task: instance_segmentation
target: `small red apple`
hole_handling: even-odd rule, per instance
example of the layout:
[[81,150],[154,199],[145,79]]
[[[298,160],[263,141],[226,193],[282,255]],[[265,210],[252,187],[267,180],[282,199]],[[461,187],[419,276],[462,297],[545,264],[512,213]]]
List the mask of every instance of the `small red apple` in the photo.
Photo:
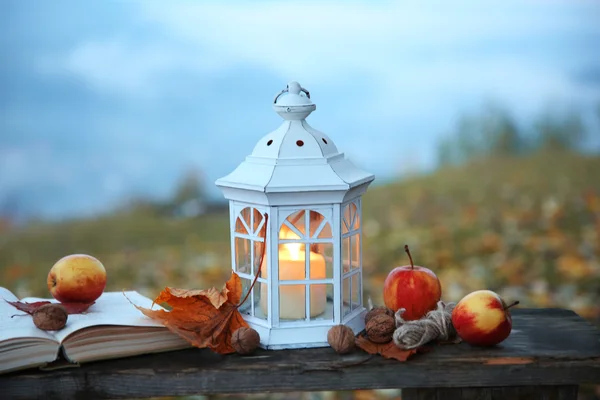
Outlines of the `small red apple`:
[[428,312],[436,308],[436,306],[441,297],[441,285],[439,280],[435,274],[430,269],[423,267],[414,265],[410,252],[407,245],[405,245],[405,250],[409,256],[410,266],[400,266],[395,268],[389,273],[384,282],[384,304],[395,312],[401,308],[407,309],[403,315],[403,319],[408,320],[416,320],[422,318]]
[[49,272],[47,279],[47,284],[50,292],[55,299],[64,303],[74,302],[89,303],[94,302],[104,291],[106,284],[106,271],[102,263],[92,256],[81,254],[74,254],[63,257],[55,263]]
[[500,296],[494,292],[489,290],[479,290],[469,294],[459,301],[452,312],[452,323],[458,334],[464,341],[470,344],[478,346],[491,346],[499,343],[505,340],[509,335],[512,329],[512,320],[509,309],[513,306],[519,304],[518,300],[507,306]]

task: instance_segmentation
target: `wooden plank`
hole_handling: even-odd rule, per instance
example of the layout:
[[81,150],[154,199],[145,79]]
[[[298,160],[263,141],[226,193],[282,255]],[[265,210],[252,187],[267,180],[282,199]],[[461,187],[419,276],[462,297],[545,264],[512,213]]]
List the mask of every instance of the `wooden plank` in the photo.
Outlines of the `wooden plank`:
[[491,388],[462,388],[461,393],[463,400],[492,400],[491,393]]
[[128,361],[136,364],[122,365],[112,365],[108,362],[98,363],[77,369],[50,372],[45,374],[19,374],[0,379],[0,391],[6,391],[6,398],[35,398],[54,393],[65,398],[74,398],[93,394],[101,398],[156,397],[160,396],[220,393],[241,393],[310,390],[341,390],[409,387],[417,385],[434,387],[438,386],[463,387],[477,385],[481,386],[541,384],[562,381],[570,384],[587,381],[600,384],[598,361],[595,365],[539,366],[529,366],[527,370],[516,369],[512,371],[504,367],[468,368],[459,364],[449,373],[432,372],[435,368],[414,367],[408,363],[397,365],[379,360],[354,366],[350,362],[346,368],[343,363],[322,365],[316,368],[308,363],[283,366],[270,365],[263,363],[269,358],[256,360],[258,365],[248,365],[243,369],[235,365],[240,357],[232,356],[231,360],[216,360],[212,363],[206,361],[212,358],[203,351],[184,351],[179,354],[171,354],[171,359],[161,358],[164,367],[157,365],[160,359],[150,356]]
[[403,389],[401,399],[404,400],[437,400],[435,390],[431,390],[424,388],[410,388],[406,389]]
[[[564,385],[566,386],[561,386],[558,392],[557,400],[576,400],[578,397],[578,386],[576,385]],[[550,398],[548,399],[543,399],[546,400],[550,400]]]
[[527,386],[505,387],[481,388],[424,388],[404,389],[402,392],[402,400],[503,400],[507,399],[516,400],[577,400],[577,386],[559,386],[552,385],[548,386]]
[[550,385],[546,386],[529,386],[513,387],[491,388],[492,400],[502,400],[506,399],[523,400],[577,400],[577,386],[571,385],[561,386]]
[[540,400],[543,395],[541,387],[523,386],[525,387],[498,387],[492,388],[491,393],[492,400],[505,400],[509,399],[514,400]]
[[417,355],[403,363],[358,351],[348,355],[338,355],[330,348],[272,351],[257,351],[253,356],[219,355],[206,350],[194,349],[97,362],[70,369],[50,371],[32,370],[0,375],[0,398],[18,399],[43,397],[72,398],[122,398],[176,396],[200,394],[373,389],[398,388],[449,388],[554,385],[600,384],[600,331],[570,311],[560,310],[514,310],[514,332],[502,345],[492,348],[477,348],[465,344],[436,346],[433,352]]
[[435,400],[461,400],[463,399],[462,390],[461,388],[440,388],[438,389],[432,389],[436,391],[435,392],[436,396],[435,395]]

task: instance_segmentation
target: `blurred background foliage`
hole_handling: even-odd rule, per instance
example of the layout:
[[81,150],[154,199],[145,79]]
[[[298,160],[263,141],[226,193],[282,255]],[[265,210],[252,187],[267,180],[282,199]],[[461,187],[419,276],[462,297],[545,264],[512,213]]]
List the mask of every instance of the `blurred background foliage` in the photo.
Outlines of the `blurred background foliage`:
[[[416,263],[434,270],[442,280],[444,300],[456,301],[470,291],[485,288],[497,291],[509,301],[520,300],[525,307],[569,307],[597,325],[600,320],[600,156],[581,152],[580,144],[586,133],[576,111],[544,113],[532,126],[518,127],[507,111],[497,105],[488,105],[477,115],[464,116],[438,147],[439,168],[434,173],[415,175],[370,188],[364,199],[364,241],[365,297],[370,296],[376,304],[382,304],[383,280],[393,267],[408,263],[402,246],[410,244]],[[0,234],[0,277],[2,284],[20,295],[48,296],[45,277],[53,263],[65,254],[86,253],[99,257],[109,270],[108,290],[135,289],[152,298],[165,286],[202,288],[222,284],[230,273],[230,256],[227,203],[208,201],[200,172],[190,171],[180,181],[170,199],[163,201],[136,199],[110,213],[96,217],[55,222],[33,221],[23,225],[12,225],[9,210],[4,210]]]

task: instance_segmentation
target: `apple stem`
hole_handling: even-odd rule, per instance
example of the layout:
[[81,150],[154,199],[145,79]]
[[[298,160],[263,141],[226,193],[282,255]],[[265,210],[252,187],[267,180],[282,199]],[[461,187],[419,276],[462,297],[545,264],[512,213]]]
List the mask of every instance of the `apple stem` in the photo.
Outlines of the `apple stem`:
[[504,309],[504,310],[508,310],[510,308],[519,304],[520,303],[519,301],[515,301],[509,305],[507,305]]
[[411,269],[414,269],[414,265],[412,257],[410,253],[408,245],[405,245],[405,250],[408,255],[411,265]]

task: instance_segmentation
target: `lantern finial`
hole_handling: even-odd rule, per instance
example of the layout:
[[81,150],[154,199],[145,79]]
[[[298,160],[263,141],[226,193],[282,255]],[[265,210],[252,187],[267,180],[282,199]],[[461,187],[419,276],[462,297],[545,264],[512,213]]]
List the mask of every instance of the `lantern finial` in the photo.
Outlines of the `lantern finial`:
[[[297,82],[296,81],[292,81],[287,85],[289,93],[299,95],[302,90],[302,89],[301,85]],[[307,95],[308,98],[310,98],[310,95]]]
[[280,116],[286,120],[304,120],[310,113],[316,109],[316,105],[311,102],[309,90],[304,89],[297,81],[292,81],[280,93],[275,96],[273,108]]

